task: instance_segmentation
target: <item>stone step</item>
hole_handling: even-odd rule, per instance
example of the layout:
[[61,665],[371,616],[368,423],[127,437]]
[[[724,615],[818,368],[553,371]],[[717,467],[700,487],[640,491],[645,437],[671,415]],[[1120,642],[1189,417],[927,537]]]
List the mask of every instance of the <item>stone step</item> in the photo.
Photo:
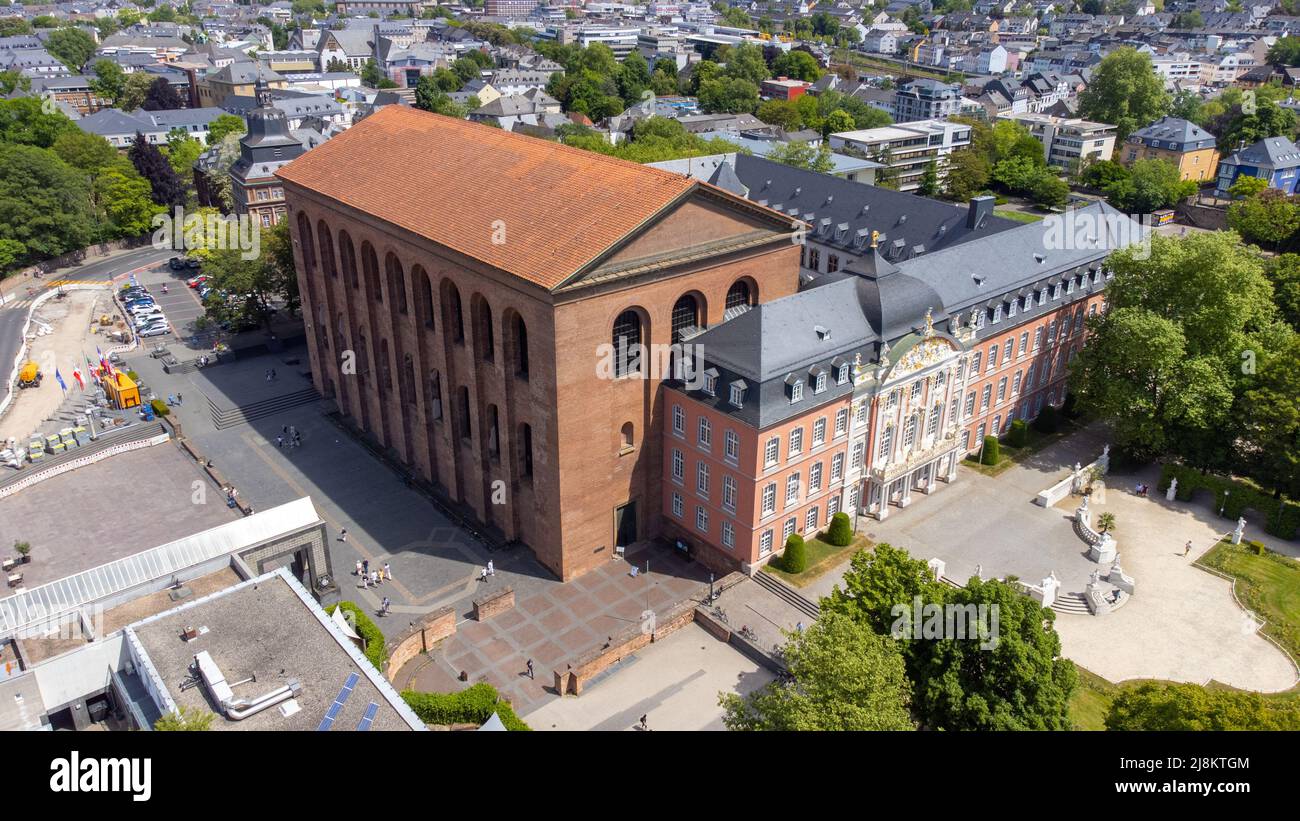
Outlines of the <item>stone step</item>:
[[819,606],[800,594],[792,588],[769,573],[761,569],[752,576],[757,583],[802,613],[815,620],[820,614]]
[[247,423],[282,411],[314,402],[319,400],[319,395],[314,388],[306,388],[292,393],[232,408],[220,408],[207,398],[211,418],[215,427],[220,430]]

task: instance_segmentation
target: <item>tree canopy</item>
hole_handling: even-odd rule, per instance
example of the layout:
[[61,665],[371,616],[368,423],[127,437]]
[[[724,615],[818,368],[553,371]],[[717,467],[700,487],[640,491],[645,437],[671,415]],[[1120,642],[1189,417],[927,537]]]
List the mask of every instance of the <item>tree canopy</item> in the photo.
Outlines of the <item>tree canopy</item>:
[[1109,53],[1095,69],[1087,88],[1080,97],[1080,117],[1116,125],[1116,141],[1123,142],[1130,133],[1153,122],[1166,114],[1172,102],[1164,87],[1163,80],[1154,70],[1149,56],[1131,47],[1123,47]]

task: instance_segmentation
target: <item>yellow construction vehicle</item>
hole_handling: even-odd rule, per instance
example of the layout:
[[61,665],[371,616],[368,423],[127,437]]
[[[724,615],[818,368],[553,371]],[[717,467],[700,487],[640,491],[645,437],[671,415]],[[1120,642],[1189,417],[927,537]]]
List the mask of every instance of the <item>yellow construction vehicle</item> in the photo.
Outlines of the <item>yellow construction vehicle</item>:
[[29,361],[22,365],[19,371],[19,388],[35,387],[39,386],[43,375],[40,371],[38,366],[35,362]]

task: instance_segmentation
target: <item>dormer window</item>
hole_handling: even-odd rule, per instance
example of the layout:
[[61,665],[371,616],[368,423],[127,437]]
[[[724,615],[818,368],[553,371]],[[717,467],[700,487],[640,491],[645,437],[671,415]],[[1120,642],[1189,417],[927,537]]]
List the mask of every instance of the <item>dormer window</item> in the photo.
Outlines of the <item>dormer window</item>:
[[810,371],[810,376],[812,381],[815,394],[819,394],[826,389],[827,374],[824,368],[817,366]]
[[1018,301],[1013,299],[1009,304],[1008,311],[1008,317],[1015,317],[1017,313]]
[[746,389],[746,383],[742,380],[738,380],[730,384],[730,395],[729,400],[731,405],[738,409],[743,407]]
[[799,402],[802,398],[803,388],[803,380],[795,374],[791,374],[786,377],[785,381],[788,388],[788,393],[791,403]]
[[1061,295],[1061,284],[1057,283],[1053,288],[1053,292],[1052,297],[1053,300],[1059,299]]
[[992,323],[996,324],[1001,321],[1002,315],[1002,304],[1000,303],[994,307],[992,317]]
[[1045,285],[1040,291],[1038,300],[1039,304],[1045,304],[1048,300],[1048,289]]
[[1074,278],[1070,278],[1066,283],[1066,291],[1065,291],[1067,295],[1073,293],[1075,282]]
[[836,372],[836,378],[837,384],[847,384],[849,377],[849,367],[847,363],[839,365]]
[[704,370],[703,391],[711,396],[716,396],[716,385],[719,373],[716,369],[711,368]]

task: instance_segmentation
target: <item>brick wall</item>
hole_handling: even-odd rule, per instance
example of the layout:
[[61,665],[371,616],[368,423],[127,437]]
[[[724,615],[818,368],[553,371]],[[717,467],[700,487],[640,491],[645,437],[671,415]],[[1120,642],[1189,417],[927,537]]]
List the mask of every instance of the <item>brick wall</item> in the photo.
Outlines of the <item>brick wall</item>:
[[473,615],[476,620],[483,621],[512,609],[515,604],[515,595],[512,587],[507,587],[487,597],[473,600]]
[[389,658],[386,676],[391,681],[395,680],[397,673],[412,659],[423,653],[427,652],[438,642],[456,633],[456,614],[452,607],[444,607],[424,615],[416,625],[389,641],[387,649]]

